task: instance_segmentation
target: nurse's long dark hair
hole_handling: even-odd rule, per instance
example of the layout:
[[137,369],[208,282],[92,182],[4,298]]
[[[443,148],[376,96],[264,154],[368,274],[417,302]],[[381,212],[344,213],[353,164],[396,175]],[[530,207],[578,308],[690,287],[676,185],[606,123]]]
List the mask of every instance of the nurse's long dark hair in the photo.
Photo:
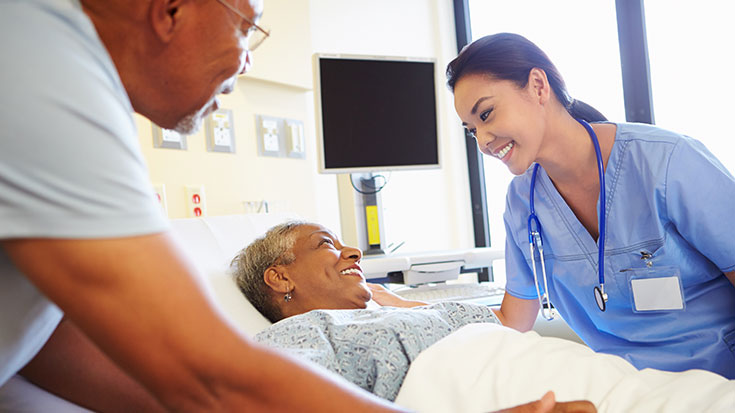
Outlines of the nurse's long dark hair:
[[499,33],[480,38],[463,48],[457,57],[448,64],[446,72],[448,86],[453,91],[458,80],[463,76],[471,74],[486,74],[498,79],[513,81],[520,88],[526,87],[531,69],[536,68],[544,70],[550,85],[557,98],[572,116],[590,122],[603,121],[607,120],[604,115],[588,104],[571,98],[561,75],[545,53],[533,43],[524,37],[516,34],[508,33]]

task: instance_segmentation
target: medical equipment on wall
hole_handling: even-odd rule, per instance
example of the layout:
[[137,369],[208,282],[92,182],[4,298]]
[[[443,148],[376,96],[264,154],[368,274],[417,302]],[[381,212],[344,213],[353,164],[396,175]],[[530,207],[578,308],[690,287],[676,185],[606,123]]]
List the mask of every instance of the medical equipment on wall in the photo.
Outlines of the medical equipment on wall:
[[380,190],[388,182],[382,174],[387,171],[432,169],[441,167],[440,142],[438,125],[439,101],[436,94],[436,60],[425,58],[338,54],[315,54],[313,58],[315,78],[314,90],[317,137],[318,172],[324,174],[338,174],[338,189],[343,241],[361,249],[365,255],[382,256],[388,253],[387,239],[382,197]]
[[[486,267],[496,260],[504,259],[505,257],[503,249],[483,247],[478,247],[464,250],[435,251],[420,253],[413,253],[378,256],[367,256],[362,259],[361,265],[365,278],[371,282],[383,282],[400,283],[410,285],[416,285],[430,283],[439,283],[445,281],[458,279],[460,272],[467,270],[472,271]],[[386,280],[392,274],[400,274],[400,281]]]
[[[534,191],[537,174],[540,165],[536,164],[533,170],[530,188],[530,213],[528,219],[528,232],[531,260],[535,284],[542,313],[545,319],[552,321],[555,316],[551,306],[543,250],[542,229],[540,221],[535,213],[534,198]],[[595,300],[600,310],[605,312],[608,297],[604,289],[604,257],[605,233],[605,213],[606,209],[605,192],[604,167],[598,139],[594,131],[586,120],[576,119],[587,131],[594,145],[598,167],[600,187],[600,208],[598,222],[598,270],[599,286],[595,286],[593,291]],[[541,263],[541,269],[544,286],[544,294],[541,296],[535,258],[535,250],[538,250]],[[543,306],[546,301],[546,308]]]

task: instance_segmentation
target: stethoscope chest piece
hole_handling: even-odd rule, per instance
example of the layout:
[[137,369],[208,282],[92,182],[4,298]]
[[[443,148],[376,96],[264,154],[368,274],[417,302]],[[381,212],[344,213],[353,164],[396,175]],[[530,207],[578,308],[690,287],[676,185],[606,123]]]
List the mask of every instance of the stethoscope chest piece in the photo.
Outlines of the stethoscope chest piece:
[[608,295],[604,292],[604,287],[599,286],[595,286],[594,289],[594,297],[596,302],[599,309],[604,312],[606,309],[606,303],[608,299]]

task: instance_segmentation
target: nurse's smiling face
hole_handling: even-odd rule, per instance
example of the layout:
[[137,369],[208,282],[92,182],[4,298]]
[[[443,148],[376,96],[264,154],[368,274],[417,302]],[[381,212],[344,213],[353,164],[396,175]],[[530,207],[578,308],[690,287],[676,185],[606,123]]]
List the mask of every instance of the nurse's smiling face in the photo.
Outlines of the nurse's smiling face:
[[540,69],[533,69],[529,75],[529,82],[525,87],[519,88],[516,83],[506,80],[498,80],[483,74],[468,74],[458,80],[454,89],[454,98],[455,108],[465,127],[472,132],[476,139],[480,152],[503,161],[515,176],[524,173],[533,162],[537,159],[545,129],[546,117],[544,103],[549,99],[543,92],[545,74]]
[[[282,302],[281,307],[285,317],[317,309],[349,309],[366,308],[368,302],[371,298],[371,292],[367,285],[359,263],[362,257],[361,250],[342,245],[336,236],[329,230],[319,225],[302,225],[296,229],[295,241],[291,251],[295,259],[290,264],[272,267],[273,270],[281,273],[283,278],[287,278],[289,285],[287,290],[291,292],[292,297],[289,302]],[[266,273],[266,279],[275,275],[270,269]]]

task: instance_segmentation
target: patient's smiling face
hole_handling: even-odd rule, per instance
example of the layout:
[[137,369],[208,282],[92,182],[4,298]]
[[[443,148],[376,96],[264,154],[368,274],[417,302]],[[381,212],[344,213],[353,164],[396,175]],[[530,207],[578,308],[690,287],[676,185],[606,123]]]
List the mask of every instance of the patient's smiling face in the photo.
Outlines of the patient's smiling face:
[[362,255],[360,250],[342,245],[336,236],[330,230],[318,225],[302,225],[295,230],[295,241],[291,251],[296,258],[292,263],[282,266],[282,270],[290,282],[292,301],[286,302],[281,299],[284,316],[294,315],[317,309],[350,309],[365,308],[371,297],[371,292],[367,285],[359,264]]

